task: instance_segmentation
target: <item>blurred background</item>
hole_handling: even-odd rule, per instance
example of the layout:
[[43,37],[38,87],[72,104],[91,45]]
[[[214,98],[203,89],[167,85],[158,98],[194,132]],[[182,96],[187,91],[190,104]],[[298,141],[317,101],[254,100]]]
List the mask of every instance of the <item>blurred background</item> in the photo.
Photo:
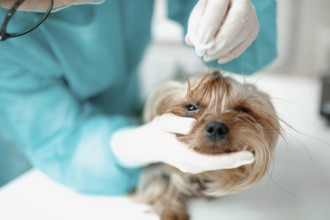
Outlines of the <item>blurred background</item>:
[[[279,57],[262,72],[280,74],[287,76],[298,76],[310,78],[320,78],[326,75],[330,75],[330,0],[278,0],[278,41]],[[205,67],[195,55],[193,51],[182,44],[183,38],[183,32],[180,26],[166,18],[166,0],[156,0],[156,11],[153,22],[153,42],[147,52],[143,63],[141,66],[141,76],[147,80],[142,81],[143,96],[146,96],[152,87],[159,82],[172,77],[180,71],[195,73],[202,71]],[[0,137],[0,186],[6,183],[27,170],[31,167],[23,155],[16,148],[4,144],[6,137]]]

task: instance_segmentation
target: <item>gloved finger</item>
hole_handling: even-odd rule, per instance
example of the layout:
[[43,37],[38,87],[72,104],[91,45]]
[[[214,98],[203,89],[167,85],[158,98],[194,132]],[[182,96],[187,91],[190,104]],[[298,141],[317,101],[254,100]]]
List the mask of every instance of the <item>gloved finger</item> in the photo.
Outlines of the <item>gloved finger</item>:
[[196,121],[194,118],[182,117],[169,113],[156,117],[153,121],[154,125],[155,125],[162,130],[166,132],[179,134],[183,134],[184,135],[189,134]]
[[[215,44],[215,46],[206,52],[206,55],[204,55],[204,61],[208,62],[216,59],[220,60],[227,56],[234,51],[238,52],[239,51],[241,52],[238,56],[246,50],[252,43],[256,37],[258,33],[258,30],[259,26],[257,21],[251,28],[243,28],[245,29],[241,31],[243,32],[239,34],[234,41],[229,47],[221,49],[221,44],[219,47],[219,44]],[[213,48],[218,48],[218,52],[212,55],[209,55],[210,51],[215,49]],[[230,60],[226,61],[229,62]]]
[[188,45],[193,46],[192,37],[195,33],[205,9],[207,1],[208,0],[199,0],[195,6],[194,7],[189,17],[188,24],[187,33],[185,37],[185,41]]
[[231,168],[236,168],[241,166],[246,165],[252,164],[255,160],[255,156],[249,151],[237,151],[239,152],[234,152],[227,155],[227,156],[234,157],[236,160],[236,164],[233,163]]
[[253,163],[255,159],[253,154],[251,152],[247,151],[238,151],[240,152],[235,152],[221,155],[211,156],[203,155],[199,155],[205,157],[201,162],[200,165],[203,166],[204,170],[213,170],[226,169],[230,169],[237,168],[241,166],[246,165]]
[[[245,0],[243,1],[236,1],[238,0],[232,2],[232,5],[229,12],[227,17],[222,27],[215,38],[215,47],[210,49],[207,53],[210,57],[214,57],[216,54],[218,55],[223,56],[223,54],[227,53],[235,47],[240,43],[242,38],[246,38],[250,31],[257,31],[256,24],[258,24],[255,11],[253,7],[250,2]],[[222,54],[217,54],[219,51],[224,51]]]
[[250,33],[246,41],[244,41],[239,45],[231,51],[226,55],[222,57],[219,57],[218,62],[218,63],[223,64],[224,64],[233,60],[241,55],[252,43],[255,38],[254,33]]
[[209,0],[206,6],[203,14],[194,36],[193,43],[204,44],[206,44],[213,40],[223,21],[226,16],[226,14],[228,10],[229,4],[229,0]]
[[[182,172],[195,174],[207,171],[218,170],[228,169],[232,169],[240,167],[246,165],[251,164],[255,161],[255,157],[254,156],[251,152],[247,151],[243,151],[235,152],[227,154],[212,156],[204,155],[191,151],[197,155],[195,155],[189,158],[190,160],[195,162],[195,164],[188,163],[188,162],[179,167],[179,168]],[[195,156],[194,160],[191,159]]]
[[[245,42],[248,38],[250,34],[251,30],[249,28],[245,27],[238,35],[233,38],[235,39],[230,39],[231,43],[227,43],[228,41],[226,40],[220,43],[218,43],[216,42],[213,47],[206,51],[205,55],[203,57],[204,61],[207,62],[213,61],[225,56],[230,52],[235,49],[238,45],[240,45]],[[226,45],[228,46],[224,46],[224,44]]]

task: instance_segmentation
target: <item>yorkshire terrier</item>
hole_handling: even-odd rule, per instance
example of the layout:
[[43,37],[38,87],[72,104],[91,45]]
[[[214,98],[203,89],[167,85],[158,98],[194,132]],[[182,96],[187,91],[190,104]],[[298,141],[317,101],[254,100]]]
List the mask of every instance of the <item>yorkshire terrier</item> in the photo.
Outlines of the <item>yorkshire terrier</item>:
[[178,140],[186,143],[189,148],[202,154],[217,155],[246,150],[252,152],[256,160],[251,164],[232,169],[217,170],[194,174],[184,173],[175,168],[165,164],[156,164],[146,167],[142,175],[141,180],[134,195],[138,202],[149,204],[155,212],[159,215],[161,220],[186,220],[190,219],[187,209],[187,200],[193,198],[212,198],[240,192],[256,184],[265,174],[272,160],[272,156],[280,133],[280,126],[278,117],[270,99],[269,95],[257,89],[254,85],[240,82],[219,72],[214,72],[192,77],[184,83],[168,81],[157,87],[150,95],[145,106],[144,118],[146,122],[151,121],[156,116],[166,113],[172,113],[179,116],[192,117],[196,119],[196,123],[188,135],[177,135]]

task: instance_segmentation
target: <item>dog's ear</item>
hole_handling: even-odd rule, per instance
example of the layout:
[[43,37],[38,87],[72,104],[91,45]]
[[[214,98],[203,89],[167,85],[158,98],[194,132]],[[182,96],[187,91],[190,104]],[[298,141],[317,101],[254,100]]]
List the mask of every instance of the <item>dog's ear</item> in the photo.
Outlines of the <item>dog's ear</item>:
[[167,104],[171,104],[173,100],[181,94],[185,95],[184,90],[185,92],[185,87],[183,83],[181,83],[174,81],[166,81],[157,86],[152,90],[147,99],[146,103],[144,107],[144,111],[143,116],[144,122],[148,122],[152,120],[155,116],[165,113],[165,112],[161,110],[168,109],[166,106]]

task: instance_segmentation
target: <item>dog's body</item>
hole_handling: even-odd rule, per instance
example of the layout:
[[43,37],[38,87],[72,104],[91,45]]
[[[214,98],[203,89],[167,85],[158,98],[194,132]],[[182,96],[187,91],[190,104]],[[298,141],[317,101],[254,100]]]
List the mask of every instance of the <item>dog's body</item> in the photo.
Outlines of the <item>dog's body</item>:
[[147,102],[145,109],[145,122],[152,120],[155,116],[167,113],[173,113],[179,116],[191,117],[195,118],[197,122],[191,132],[185,136],[177,135],[178,139],[186,144],[192,149],[203,154],[218,155],[247,149],[255,155],[255,163],[234,169],[210,171],[194,175],[181,172],[173,167],[163,164],[156,164],[145,168],[135,195],[138,201],[150,204],[156,213],[160,215],[162,220],[188,220],[189,216],[186,207],[186,200],[195,197],[216,197],[239,192],[250,187],[257,182],[264,176],[271,161],[273,152],[280,132],[280,127],[277,115],[268,95],[257,90],[255,86],[248,84],[242,84],[231,78],[225,77],[218,72],[190,78],[187,83],[167,82],[157,88],[151,95]]

